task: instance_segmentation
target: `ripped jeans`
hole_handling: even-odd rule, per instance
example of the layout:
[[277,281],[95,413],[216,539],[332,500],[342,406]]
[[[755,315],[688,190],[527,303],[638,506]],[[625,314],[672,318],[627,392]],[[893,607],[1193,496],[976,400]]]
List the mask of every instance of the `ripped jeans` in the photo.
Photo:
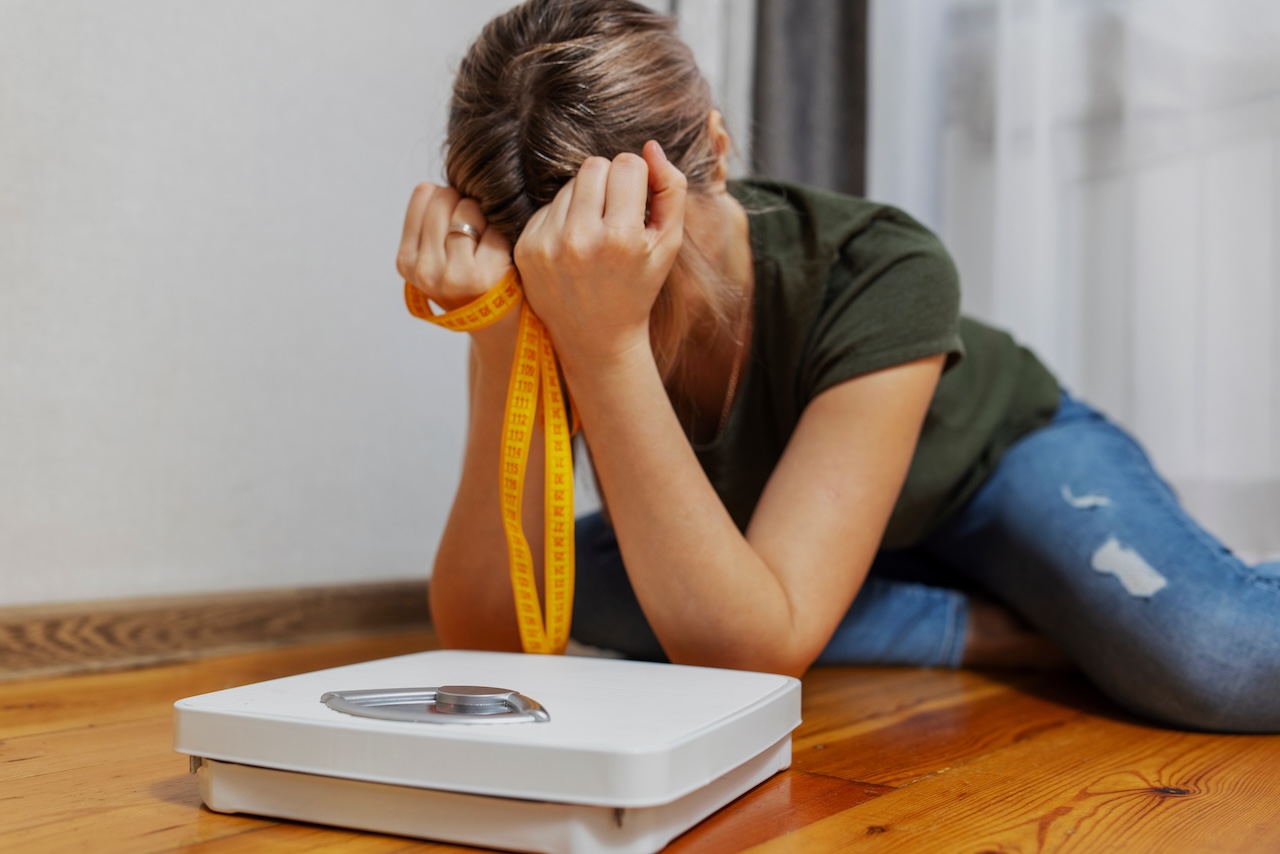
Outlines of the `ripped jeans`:
[[[1126,432],[1065,392],[1055,420],[1009,447],[992,476],[957,515],[912,549],[880,552],[867,580],[817,663],[959,666],[965,638],[968,598],[961,588],[981,590],[1004,603],[1058,643],[1096,685],[1130,711],[1179,727],[1219,731],[1280,732],[1280,561],[1249,567],[1188,516],[1139,446]],[[612,531],[597,515],[579,521],[577,594],[573,614],[575,639],[640,658],[665,658],[632,593]]]

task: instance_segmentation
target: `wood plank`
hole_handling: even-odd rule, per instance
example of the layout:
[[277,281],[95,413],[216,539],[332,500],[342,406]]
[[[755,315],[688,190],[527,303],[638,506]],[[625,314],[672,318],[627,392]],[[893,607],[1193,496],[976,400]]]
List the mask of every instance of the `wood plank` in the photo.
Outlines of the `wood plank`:
[[[881,720],[876,727],[853,732],[845,727],[843,737],[815,742],[806,736],[795,754],[795,769],[895,788],[1035,736],[1079,717],[1085,713],[1068,705],[1020,691],[1006,683],[1001,690],[992,691],[996,684],[972,673],[973,690],[960,693],[949,704],[908,705]],[[1078,680],[1081,693],[1092,691],[1077,676],[1059,676],[1063,679]],[[817,728],[829,734],[837,725],[837,721]]]
[[1180,851],[1280,851],[1280,812],[1275,809],[1276,792],[1280,790],[1280,739],[1266,736],[1218,736],[1176,732],[1088,715],[1061,727],[976,759],[752,849],[759,852],[858,850],[901,852],[1100,850]]
[[258,827],[232,837],[224,837],[188,847],[183,850],[203,854],[219,854],[226,851],[235,854],[290,854],[305,852],[312,854],[358,852],[362,854],[402,854],[406,852],[473,852],[479,850],[397,837],[339,831],[298,823],[263,823]]
[[834,815],[891,791],[889,787],[867,785],[804,772],[788,771],[779,774],[739,798],[703,822],[676,839],[665,851],[669,854],[691,854],[695,852],[737,852],[785,833],[802,828],[827,816]]
[[153,665],[246,649],[361,634],[428,628],[427,581],[397,581],[303,588],[0,608],[0,681]]
[[893,722],[928,710],[944,708],[1008,692],[1006,685],[974,672],[912,668],[877,668],[819,667],[805,675],[802,714],[805,722],[795,735],[795,749],[802,751],[821,743],[829,743],[881,728]]

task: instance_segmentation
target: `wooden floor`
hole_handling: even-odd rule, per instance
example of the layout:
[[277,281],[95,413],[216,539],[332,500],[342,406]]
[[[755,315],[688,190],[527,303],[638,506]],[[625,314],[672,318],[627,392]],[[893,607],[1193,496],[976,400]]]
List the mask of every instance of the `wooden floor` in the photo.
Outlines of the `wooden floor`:
[[[991,675],[905,669],[818,669],[804,679],[804,723],[795,735],[793,765],[680,838],[669,852],[1012,851],[1280,852],[1280,737],[1231,737],[1182,734],[1140,724],[1124,716],[1071,674]],[[0,686],[0,852],[349,852],[460,851],[471,849],[244,816],[219,815],[202,808],[186,757],[172,753],[172,701],[186,696],[294,673],[432,647],[429,633],[413,632],[380,638],[315,644],[121,673],[21,682]]]

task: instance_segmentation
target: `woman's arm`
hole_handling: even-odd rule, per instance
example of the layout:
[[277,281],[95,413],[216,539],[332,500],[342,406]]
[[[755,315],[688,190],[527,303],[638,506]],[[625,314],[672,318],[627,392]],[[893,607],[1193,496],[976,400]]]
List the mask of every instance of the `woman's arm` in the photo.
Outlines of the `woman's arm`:
[[648,313],[678,249],[684,206],[684,180],[652,142],[643,157],[591,158],[551,204],[534,216],[514,252],[530,301],[552,333],[574,399],[634,590],[657,637],[672,661],[799,674],[820,653],[865,577],[906,474],[944,359],[939,356],[858,378],[825,391],[809,405],[765,491],[745,537],[737,529],[702,470],[670,404],[650,347]]
[[643,360],[614,372],[593,372],[571,383],[632,586],[649,622],[671,661],[800,675],[822,651],[866,576],[909,466],[921,424],[942,367],[942,355],[845,382],[819,395],[807,408],[763,494],[745,536],[740,534],[700,467],[667,401],[655,369]]
[[[505,402],[515,342],[513,335],[504,350],[488,359],[473,341],[469,374],[469,420],[461,476],[458,488],[436,555],[430,588],[432,622],[443,644],[447,647],[515,651],[521,650],[499,494],[499,464]],[[540,568],[543,549],[543,505],[539,493],[543,480],[544,458],[541,427],[535,426],[526,469],[526,496],[523,509],[524,530],[535,565]]]
[[[518,312],[512,312],[494,325],[472,333],[469,372],[469,422],[460,483],[437,554],[431,584],[431,606],[434,625],[446,646],[520,650],[499,501],[499,453],[507,386],[516,342]],[[468,304],[502,279],[511,268],[511,245],[495,230],[489,230],[478,204],[447,187],[422,184],[412,193],[396,264],[402,278],[449,311]],[[536,560],[542,553],[542,503],[525,501],[525,529]],[[540,430],[536,430],[528,461],[529,483],[541,484],[543,459]],[[467,222],[481,235],[479,240],[449,230],[452,222]]]

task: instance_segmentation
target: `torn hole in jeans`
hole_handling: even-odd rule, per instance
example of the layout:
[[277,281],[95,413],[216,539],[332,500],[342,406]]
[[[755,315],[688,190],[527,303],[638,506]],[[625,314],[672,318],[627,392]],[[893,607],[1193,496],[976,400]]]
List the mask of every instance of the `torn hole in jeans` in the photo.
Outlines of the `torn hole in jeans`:
[[1093,553],[1091,567],[1099,573],[1115,576],[1130,595],[1140,598],[1149,598],[1168,585],[1167,579],[1155,569],[1136,551],[1121,544],[1115,537],[1111,537]]

